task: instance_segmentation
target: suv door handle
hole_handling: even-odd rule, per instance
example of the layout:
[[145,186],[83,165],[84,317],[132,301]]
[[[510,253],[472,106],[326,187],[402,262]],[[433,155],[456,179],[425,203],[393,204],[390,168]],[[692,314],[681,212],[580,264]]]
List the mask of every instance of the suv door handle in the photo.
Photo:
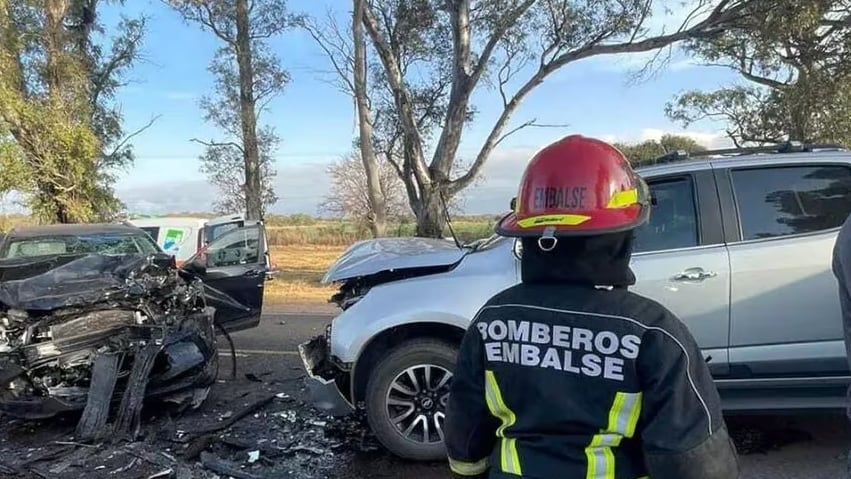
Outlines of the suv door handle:
[[706,271],[702,268],[696,267],[698,268],[690,268],[683,271],[675,275],[672,279],[675,281],[702,281],[708,278],[716,277],[717,273],[710,271]]

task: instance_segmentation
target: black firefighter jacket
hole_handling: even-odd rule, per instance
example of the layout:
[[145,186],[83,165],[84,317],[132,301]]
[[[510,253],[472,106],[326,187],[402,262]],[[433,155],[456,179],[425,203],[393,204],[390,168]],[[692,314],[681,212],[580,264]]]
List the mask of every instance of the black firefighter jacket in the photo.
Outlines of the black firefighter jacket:
[[458,475],[496,478],[565,479],[732,479],[738,477],[736,451],[728,436],[717,393],[701,351],[683,324],[660,304],[622,289],[609,289],[563,284],[520,284],[495,296],[480,311],[463,338],[447,409],[445,442],[452,470]]

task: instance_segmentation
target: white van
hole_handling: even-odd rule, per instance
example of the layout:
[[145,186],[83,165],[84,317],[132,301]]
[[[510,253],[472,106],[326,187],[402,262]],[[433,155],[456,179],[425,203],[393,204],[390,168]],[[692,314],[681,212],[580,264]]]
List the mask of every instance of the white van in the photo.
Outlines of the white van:
[[179,266],[206,245],[230,230],[256,224],[259,221],[246,221],[243,215],[229,215],[209,219],[194,217],[160,217],[131,219],[126,222],[141,229],[148,233],[166,253],[174,255]]

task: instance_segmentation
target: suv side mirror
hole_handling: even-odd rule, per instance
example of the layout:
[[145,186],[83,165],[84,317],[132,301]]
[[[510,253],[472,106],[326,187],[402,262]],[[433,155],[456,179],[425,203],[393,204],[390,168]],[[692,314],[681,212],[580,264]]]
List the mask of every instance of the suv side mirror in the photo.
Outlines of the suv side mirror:
[[522,242],[521,238],[515,238],[512,250],[514,257],[519,261],[522,257]]

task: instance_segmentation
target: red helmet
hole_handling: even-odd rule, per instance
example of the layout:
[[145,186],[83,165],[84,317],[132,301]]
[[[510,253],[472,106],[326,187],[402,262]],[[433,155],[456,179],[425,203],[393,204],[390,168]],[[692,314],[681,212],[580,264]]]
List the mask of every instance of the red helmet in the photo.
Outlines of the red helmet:
[[650,208],[650,197],[647,185],[631,167],[628,161],[620,151],[608,143],[579,135],[570,135],[543,148],[529,162],[521,181],[518,195],[512,207],[513,212],[504,217],[495,227],[496,233],[503,236],[520,237],[530,236],[545,237],[597,235],[624,231],[637,227],[648,220]]

